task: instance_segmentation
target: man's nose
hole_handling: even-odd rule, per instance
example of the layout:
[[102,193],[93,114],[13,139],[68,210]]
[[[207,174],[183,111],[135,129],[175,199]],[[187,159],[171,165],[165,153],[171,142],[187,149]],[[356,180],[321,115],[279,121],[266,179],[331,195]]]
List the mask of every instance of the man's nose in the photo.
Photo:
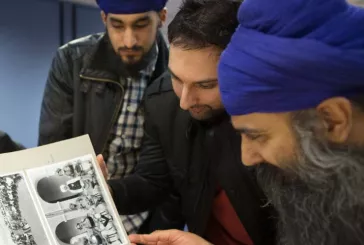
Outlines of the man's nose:
[[137,44],[137,40],[136,36],[134,32],[131,28],[129,28],[125,30],[124,37],[124,44],[127,48],[131,48],[135,46]]
[[263,158],[261,156],[254,148],[251,144],[252,143],[245,142],[244,144],[244,140],[242,140],[241,147],[241,159],[243,164],[247,166],[251,166],[259,164],[263,162]]
[[192,106],[194,105],[193,100],[193,96],[191,92],[188,88],[183,88],[180,99],[180,105],[181,109],[186,110],[187,110]]

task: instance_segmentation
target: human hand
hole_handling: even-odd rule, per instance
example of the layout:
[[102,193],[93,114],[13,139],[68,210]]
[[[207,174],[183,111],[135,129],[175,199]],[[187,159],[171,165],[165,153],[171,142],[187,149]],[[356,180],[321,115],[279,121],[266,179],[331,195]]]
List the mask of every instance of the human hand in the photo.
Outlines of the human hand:
[[[101,154],[97,156],[97,161],[104,177],[107,182],[108,179],[108,170],[106,166],[106,164],[102,155]],[[110,186],[108,186],[109,191],[113,197],[113,192]]]
[[134,245],[138,244],[149,245],[186,245],[184,244],[193,245],[211,245],[210,243],[198,236],[191,233],[185,232],[178,230],[166,230],[164,231],[156,231],[149,235],[138,235],[134,234],[129,236],[130,241]]
[[102,155],[101,154],[97,156],[97,161],[100,168],[105,179],[106,181],[108,178],[108,171],[106,165],[106,164]]

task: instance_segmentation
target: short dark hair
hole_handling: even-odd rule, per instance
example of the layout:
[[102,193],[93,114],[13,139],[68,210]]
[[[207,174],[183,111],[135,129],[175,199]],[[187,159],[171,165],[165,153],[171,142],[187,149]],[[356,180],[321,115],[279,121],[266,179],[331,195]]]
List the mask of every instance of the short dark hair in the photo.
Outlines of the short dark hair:
[[223,49],[225,49],[238,25],[237,14],[239,7],[243,0],[184,0],[177,14],[168,27],[168,39],[170,44],[181,47],[188,50],[205,48],[213,45]]

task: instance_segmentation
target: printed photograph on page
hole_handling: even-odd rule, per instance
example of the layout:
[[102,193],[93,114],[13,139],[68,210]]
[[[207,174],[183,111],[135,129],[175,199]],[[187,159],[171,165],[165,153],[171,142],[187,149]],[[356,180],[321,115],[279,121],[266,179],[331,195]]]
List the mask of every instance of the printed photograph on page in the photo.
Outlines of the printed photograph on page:
[[67,245],[71,244],[78,245],[92,244],[99,245],[121,245],[128,244],[127,238],[118,221],[117,213],[107,205],[106,196],[103,191],[98,180],[100,176],[95,170],[95,164],[91,155],[60,163],[53,164],[39,168],[27,170],[27,176],[31,181],[39,200],[42,212],[43,212],[53,236],[59,245]]
[[13,174],[0,176],[0,211],[1,209],[0,218],[0,245],[48,245],[52,244],[47,237],[41,221],[39,217],[32,199],[28,185],[26,183],[23,173],[15,173]]

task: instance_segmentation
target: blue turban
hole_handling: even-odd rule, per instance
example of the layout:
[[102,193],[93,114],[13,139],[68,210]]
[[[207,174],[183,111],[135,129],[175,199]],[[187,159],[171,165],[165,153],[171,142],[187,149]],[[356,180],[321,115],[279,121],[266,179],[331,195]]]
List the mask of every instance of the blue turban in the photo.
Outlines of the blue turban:
[[168,0],[96,0],[98,5],[100,9],[106,13],[117,14],[127,14],[142,13],[150,11],[158,11],[162,10],[165,6]]
[[245,0],[239,9],[238,18],[240,24],[227,48],[222,55],[219,66],[219,84],[223,103],[229,115],[243,115],[253,113],[287,112],[306,109],[315,107],[326,99],[337,96],[350,97],[359,94],[364,94],[364,9],[347,4],[344,0]]

